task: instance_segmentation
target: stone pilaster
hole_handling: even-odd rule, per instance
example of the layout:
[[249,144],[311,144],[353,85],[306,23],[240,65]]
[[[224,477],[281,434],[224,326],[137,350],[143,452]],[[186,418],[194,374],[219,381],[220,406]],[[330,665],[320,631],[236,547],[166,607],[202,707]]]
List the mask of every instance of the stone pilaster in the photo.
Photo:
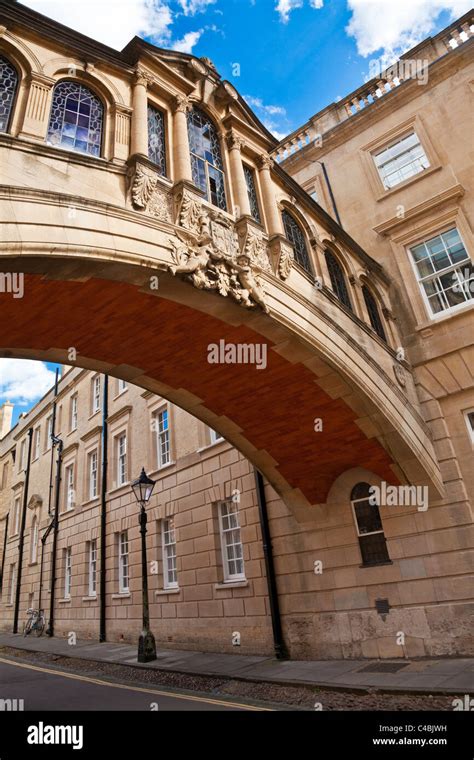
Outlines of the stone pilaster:
[[114,109],[114,132],[113,155],[113,160],[124,161],[128,159],[130,152],[130,141],[131,133],[132,113],[131,109],[119,104],[115,104]]
[[47,133],[53,87],[55,83],[54,79],[32,71],[27,80],[26,84],[28,91],[27,99],[23,123],[19,132],[20,136],[44,142]]

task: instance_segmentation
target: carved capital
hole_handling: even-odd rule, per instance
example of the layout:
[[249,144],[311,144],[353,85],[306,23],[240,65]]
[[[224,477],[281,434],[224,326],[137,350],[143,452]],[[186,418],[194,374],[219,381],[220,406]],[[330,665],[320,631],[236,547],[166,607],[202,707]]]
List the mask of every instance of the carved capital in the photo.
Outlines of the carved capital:
[[229,150],[235,149],[241,151],[245,144],[244,140],[233,130],[230,130],[226,135],[226,143]]
[[141,85],[146,87],[150,85],[153,81],[153,77],[150,72],[146,71],[145,69],[140,66],[137,66],[134,71],[134,84]]
[[268,154],[262,154],[258,159],[258,166],[260,170],[267,170],[265,169],[271,170],[273,167],[275,162],[274,161]]
[[180,112],[186,114],[192,107],[190,99],[187,96],[179,95],[175,97],[173,105],[175,113]]

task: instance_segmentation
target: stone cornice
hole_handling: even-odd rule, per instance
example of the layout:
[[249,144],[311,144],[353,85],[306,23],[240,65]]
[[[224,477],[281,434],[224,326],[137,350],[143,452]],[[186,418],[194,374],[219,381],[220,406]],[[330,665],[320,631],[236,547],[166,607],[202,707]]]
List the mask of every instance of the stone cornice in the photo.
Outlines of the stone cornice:
[[372,228],[378,234],[385,237],[423,215],[449,202],[454,201],[463,196],[465,191],[463,186],[459,183],[447,189],[410,208],[405,210],[403,218],[394,216],[379,224]]
[[112,424],[123,416],[129,415],[133,409],[133,405],[127,405],[118,410],[112,414],[108,416],[107,420],[107,424]]
[[102,425],[96,425],[96,426],[84,434],[80,439],[83,442],[85,442],[102,432]]

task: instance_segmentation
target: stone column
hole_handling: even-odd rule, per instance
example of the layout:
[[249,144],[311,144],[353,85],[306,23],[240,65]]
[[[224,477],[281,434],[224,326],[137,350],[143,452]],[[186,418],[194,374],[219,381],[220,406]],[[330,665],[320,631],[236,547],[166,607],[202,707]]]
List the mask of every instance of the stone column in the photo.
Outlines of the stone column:
[[174,164],[174,182],[185,181],[192,182],[192,173],[187,122],[187,113],[190,108],[190,103],[188,98],[182,96],[178,96],[175,101],[175,105],[173,121],[173,142]]
[[23,122],[18,135],[44,142],[47,134],[49,115],[50,114],[52,93],[55,80],[45,76],[36,72],[32,72],[27,79],[26,84],[28,89],[26,107]]
[[260,156],[259,165],[260,182],[268,234],[270,238],[276,235],[284,236],[284,230],[280,212],[276,201],[275,188],[271,175],[271,169],[275,163],[268,155],[264,154]]
[[243,216],[251,216],[251,212],[247,186],[242,162],[241,151],[243,144],[242,140],[234,131],[230,131],[226,136],[226,141],[229,152],[230,176],[233,192],[235,208],[235,215],[237,219]]
[[135,73],[132,101],[133,109],[131,133],[131,143],[130,147],[131,155],[139,154],[148,157],[148,109],[147,86],[150,81],[150,77],[141,69],[137,69]]

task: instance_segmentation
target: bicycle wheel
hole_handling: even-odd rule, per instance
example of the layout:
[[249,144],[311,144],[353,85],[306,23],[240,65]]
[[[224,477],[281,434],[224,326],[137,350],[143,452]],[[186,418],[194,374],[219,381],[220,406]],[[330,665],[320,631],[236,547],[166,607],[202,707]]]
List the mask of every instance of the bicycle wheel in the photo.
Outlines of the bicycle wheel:
[[33,619],[29,618],[24,625],[23,634],[25,636],[26,636],[30,633],[32,625],[32,620]]
[[37,637],[39,637],[43,634],[45,626],[45,623],[43,618],[39,618],[36,622],[34,628],[34,632]]

